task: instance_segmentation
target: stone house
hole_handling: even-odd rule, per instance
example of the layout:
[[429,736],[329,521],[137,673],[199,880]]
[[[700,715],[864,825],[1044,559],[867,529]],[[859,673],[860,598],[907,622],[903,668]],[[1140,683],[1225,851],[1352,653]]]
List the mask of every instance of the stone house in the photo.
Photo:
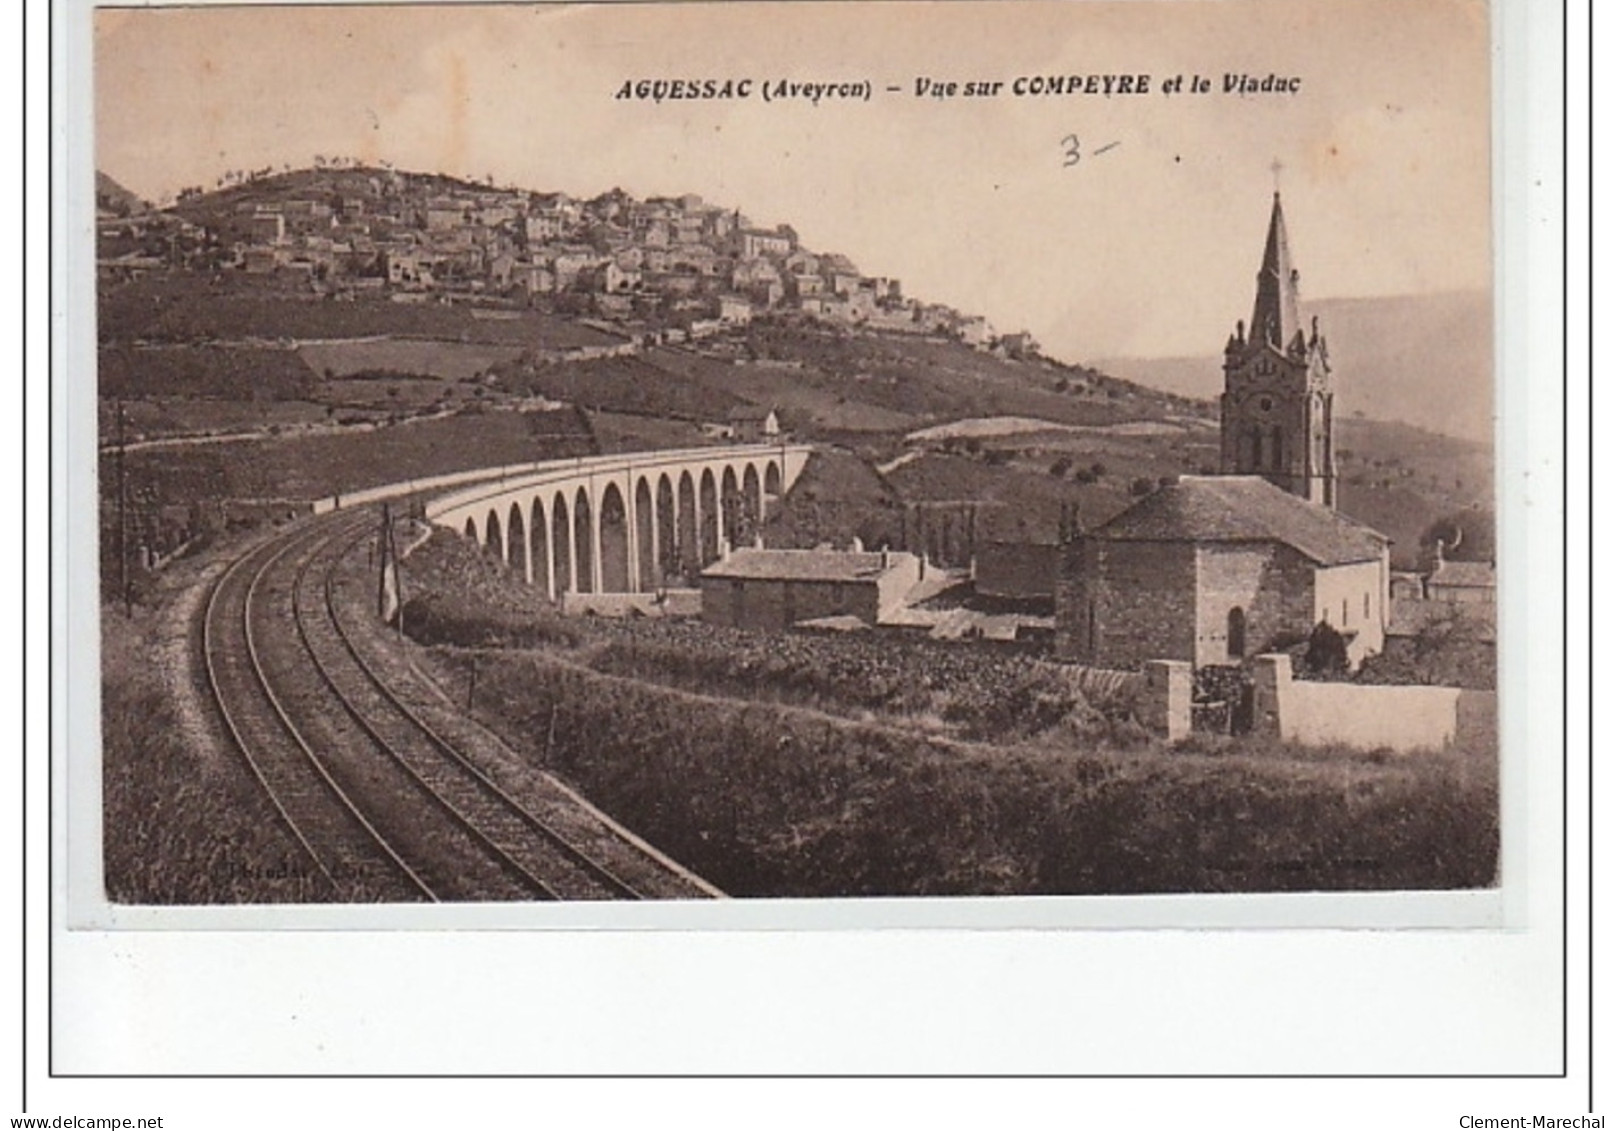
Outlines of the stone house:
[[252,242],[259,245],[281,244],[285,241],[287,232],[285,216],[281,211],[262,208],[250,216],[249,227]]
[[733,295],[719,295],[716,303],[718,319],[722,322],[741,325],[751,322],[753,313],[752,304],[744,297]]
[[1099,527],[1075,535],[1065,546],[1056,593],[1056,648],[1061,657],[1099,666],[1131,668],[1152,659],[1184,660],[1197,666],[1233,663],[1304,639],[1320,621],[1342,633],[1353,665],[1383,649],[1389,609],[1388,538],[1326,507],[1300,498],[1257,476],[1186,476],[1144,498]]
[[786,292],[792,299],[799,299],[823,295],[825,287],[824,280],[816,275],[803,275],[791,274],[786,276]]
[[747,259],[765,256],[776,256],[782,258],[789,255],[794,248],[794,238],[782,227],[772,232],[753,229],[740,231],[739,236],[739,250],[741,257]]
[[786,271],[793,275],[800,276],[810,276],[817,279],[820,262],[818,257],[807,251],[799,248],[785,259],[784,264]]
[[1435,601],[1465,603],[1495,603],[1495,571],[1490,563],[1482,562],[1446,560],[1444,545],[1438,541],[1434,566],[1425,581],[1425,595],[1428,600]]
[[778,437],[780,430],[778,418],[774,410],[765,406],[752,404],[740,404],[729,411],[728,422],[732,437],[739,442],[767,442]]
[[869,552],[826,550],[742,549],[708,567],[701,575],[702,619],[709,623],[763,631],[778,631],[802,621],[834,617],[852,617],[873,626],[894,611],[921,578],[921,563],[913,554],[889,551]]

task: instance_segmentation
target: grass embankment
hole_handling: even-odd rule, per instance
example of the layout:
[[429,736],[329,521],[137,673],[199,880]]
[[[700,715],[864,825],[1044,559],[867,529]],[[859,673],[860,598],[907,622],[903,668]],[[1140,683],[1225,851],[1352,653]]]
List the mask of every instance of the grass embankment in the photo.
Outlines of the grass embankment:
[[331,898],[247,767],[235,752],[206,744],[184,718],[183,657],[183,614],[167,598],[159,605],[136,608],[129,619],[115,606],[102,606],[103,859],[107,899],[117,903],[182,904],[313,901]]
[[[782,659],[772,667],[740,650],[727,662],[700,640],[705,627],[560,620],[526,589],[442,535],[412,560],[413,634],[427,644],[452,694],[474,697],[480,715],[534,762],[560,773],[638,832],[735,895],[764,896],[1171,892],[1462,888],[1494,882],[1497,838],[1495,766],[1491,757],[1463,753],[1394,760],[1342,751],[1301,751],[1261,742],[1194,741],[1176,750],[1142,735],[1121,709],[1109,715],[1068,687],[1053,695],[1038,665],[959,647],[972,680],[993,672],[971,701],[924,649],[895,648],[881,658],[907,690],[883,699],[878,678],[859,679],[871,642],[756,637],[757,656],[778,645]],[[825,658],[846,644],[841,668]]]

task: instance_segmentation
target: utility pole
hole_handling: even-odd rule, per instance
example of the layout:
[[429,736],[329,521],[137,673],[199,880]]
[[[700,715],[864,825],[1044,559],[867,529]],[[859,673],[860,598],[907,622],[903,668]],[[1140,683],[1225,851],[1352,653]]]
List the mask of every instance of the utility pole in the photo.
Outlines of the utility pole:
[[378,612],[384,623],[396,616],[396,629],[399,636],[403,636],[404,624],[404,597],[400,566],[390,505],[383,503],[377,555],[380,565],[378,581]]

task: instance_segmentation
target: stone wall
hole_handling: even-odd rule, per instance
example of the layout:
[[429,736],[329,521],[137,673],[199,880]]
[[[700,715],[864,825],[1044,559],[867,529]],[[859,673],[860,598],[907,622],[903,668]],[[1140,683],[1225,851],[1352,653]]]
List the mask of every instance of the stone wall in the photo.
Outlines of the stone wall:
[[1258,656],[1255,673],[1254,729],[1305,745],[1340,744],[1366,750],[1385,748],[1400,753],[1444,749],[1458,743],[1477,750],[1496,749],[1496,693],[1430,686],[1390,686],[1294,681],[1288,654]]
[[[1200,595],[1196,611],[1194,660],[1197,665],[1222,664],[1274,648],[1285,637],[1302,638],[1314,627],[1314,565],[1288,546],[1267,542],[1263,543],[1219,543],[1203,545],[1198,548],[1197,573]],[[1245,615],[1245,647],[1239,657],[1230,657],[1228,649],[1229,612],[1238,607]]]
[[1084,538],[1068,545],[1057,590],[1056,649],[1060,657],[1108,667],[1134,668],[1151,659],[1193,660],[1194,654],[1196,567],[1194,545],[1174,542],[1126,542]]
[[858,582],[794,581],[772,579],[704,577],[702,581],[702,619],[710,623],[759,631],[779,631],[799,621],[839,615],[853,615],[873,626],[880,612],[880,591],[874,579]]

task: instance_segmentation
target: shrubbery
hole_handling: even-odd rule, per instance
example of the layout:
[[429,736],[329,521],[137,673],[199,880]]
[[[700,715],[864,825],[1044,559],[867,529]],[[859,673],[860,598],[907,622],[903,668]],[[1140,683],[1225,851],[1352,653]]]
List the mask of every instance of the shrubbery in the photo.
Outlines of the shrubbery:
[[[1373,764],[1369,759],[1296,760],[1272,755],[1042,752],[957,744],[918,733],[842,721],[771,704],[712,701],[591,671],[541,653],[479,655],[478,701],[513,745],[577,782],[590,797],[645,836],[734,895],[797,896],[1436,888],[1483,886],[1494,880],[1497,835],[1495,777],[1464,765],[1463,754]],[[441,655],[452,670],[470,663],[464,652]]]

